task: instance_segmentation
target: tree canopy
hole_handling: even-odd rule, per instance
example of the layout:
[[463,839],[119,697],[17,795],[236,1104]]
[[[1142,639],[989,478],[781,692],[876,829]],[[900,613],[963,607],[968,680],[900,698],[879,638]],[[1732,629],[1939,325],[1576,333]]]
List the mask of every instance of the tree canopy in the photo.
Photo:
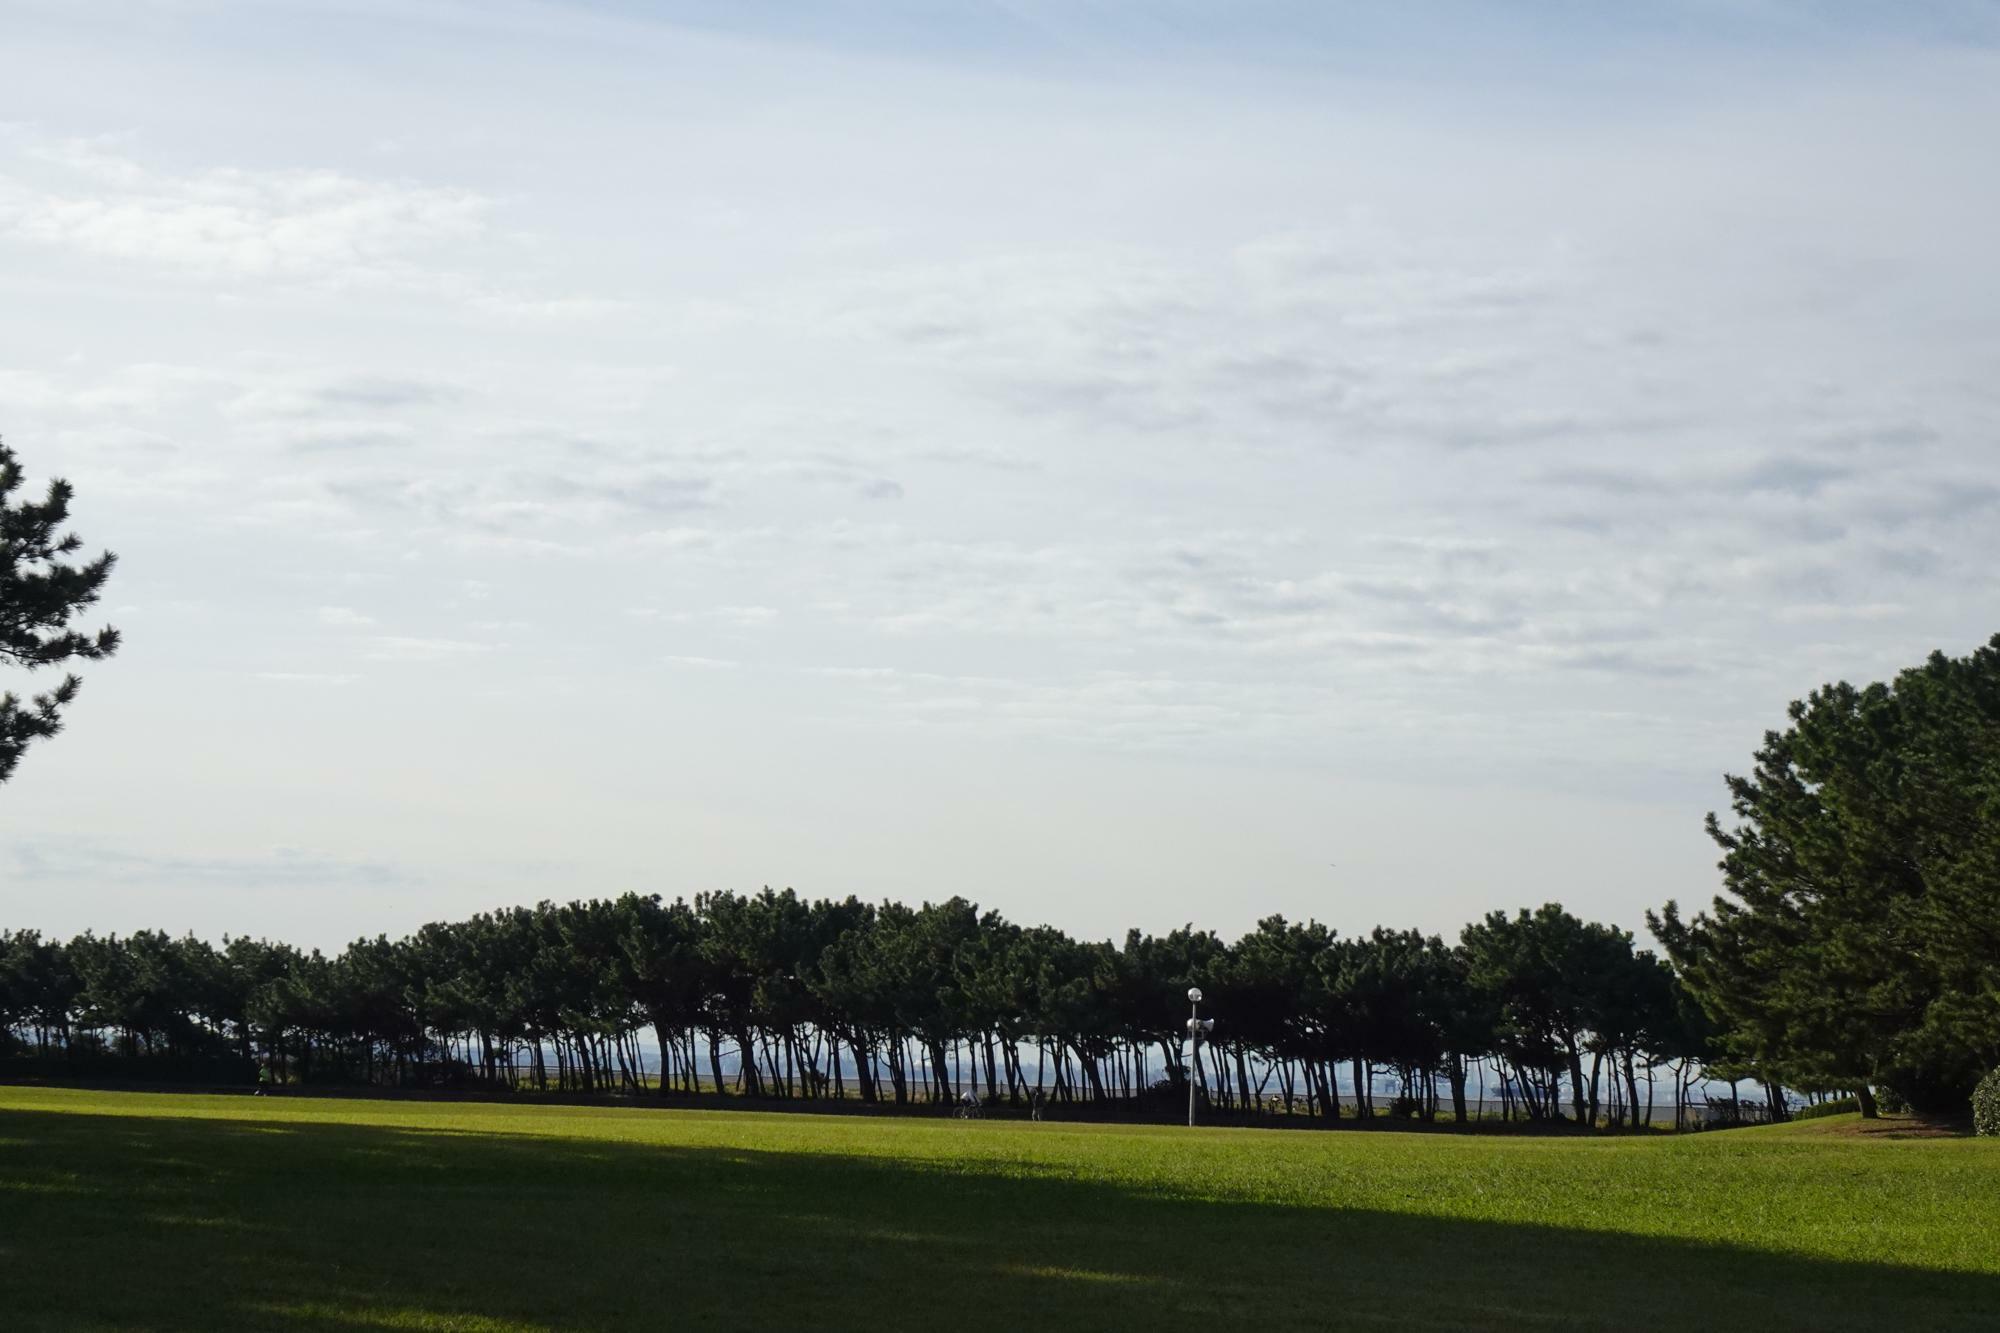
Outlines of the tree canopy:
[[[23,471],[12,449],[0,441],[0,661],[31,672],[76,660],[99,660],[114,654],[120,642],[119,632],[108,625],[91,634],[71,627],[77,614],[98,600],[117,560],[110,550],[79,564],[67,559],[82,548],[81,537],[66,528],[73,491],[66,480],[52,480],[42,501],[13,498],[23,483]],[[30,743],[55,735],[62,727],[62,711],[76,698],[81,682],[73,672],[53,687],[24,701],[11,692],[0,693],[0,784],[8,780]]]
[[1750,775],[1728,777],[1733,823],[1709,816],[1709,832],[1721,848],[1725,891],[1707,912],[1685,921],[1674,902],[1648,921],[1712,1021],[1723,1060],[1800,1087],[1887,1087],[1919,1109],[1961,1110],[1982,1073],[2000,1064],[2000,635],[1963,659],[1937,654],[1888,683],[1827,685],[1789,708],[1790,727],[1767,733]]
[[[1189,1077],[1222,1109],[1326,1118],[1373,1111],[1377,1083],[1387,1079],[1399,1114],[1466,1118],[1475,1071],[1512,1113],[1533,1119],[1643,1123],[1652,1106],[1638,1084],[1667,1059],[1691,1054],[1677,1021],[1683,1007],[1670,974],[1623,931],[1581,921],[1554,905],[1469,926],[1457,946],[1419,931],[1379,929],[1351,940],[1320,924],[1269,917],[1234,944],[1190,925],[1158,937],[1130,930],[1121,942],[1077,940],[1049,926],[1023,927],[957,897],[916,907],[766,891],[671,901],[644,895],[508,909],[426,927],[403,940],[361,939],[335,956],[242,937],[215,945],[151,932],[50,941],[31,931],[0,933],[0,1034],[11,1033],[19,1058],[269,1062],[294,1079],[713,1094],[726,1084],[749,1096],[808,1099],[847,1096],[902,1105],[974,1092],[1019,1103],[1038,1090],[1060,1104],[1116,1110],[1185,1103]],[[1198,984],[1219,1024],[1193,1069],[1183,1045],[1186,988]],[[651,1067],[637,1037],[653,1031]]]

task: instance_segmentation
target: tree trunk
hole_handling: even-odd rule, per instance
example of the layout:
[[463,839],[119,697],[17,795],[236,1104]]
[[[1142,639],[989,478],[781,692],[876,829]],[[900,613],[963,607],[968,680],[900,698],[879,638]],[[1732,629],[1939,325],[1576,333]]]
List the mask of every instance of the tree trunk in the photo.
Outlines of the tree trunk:
[[935,1086],[932,1096],[933,1101],[949,1101],[951,1077],[943,1046],[933,1042],[927,1042],[931,1071]]
[[1568,1047],[1569,1068],[1573,1109],[1577,1121],[1581,1124],[1587,1124],[1586,1115],[1588,1108],[1585,1099],[1585,1093],[1579,1049],[1572,1039]]
[[1092,1100],[1101,1103],[1104,1099],[1101,1071],[1095,1058],[1086,1054],[1078,1047],[1078,1058],[1083,1067],[1086,1085]]

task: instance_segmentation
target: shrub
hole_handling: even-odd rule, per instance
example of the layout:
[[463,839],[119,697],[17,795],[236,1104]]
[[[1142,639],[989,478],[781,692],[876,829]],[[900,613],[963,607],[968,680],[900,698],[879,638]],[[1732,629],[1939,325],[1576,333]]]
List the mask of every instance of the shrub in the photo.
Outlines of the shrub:
[[1991,1072],[1977,1085],[1972,1098],[1974,1128],[1977,1135],[2000,1137],[2000,1068]]
[[1795,1120],[1803,1120],[1853,1112],[1859,1109],[1857,1098],[1849,1096],[1800,1107],[1791,1112],[1791,1118]]
[[1391,1118],[1414,1119],[1421,1110],[1421,1104],[1416,1098],[1405,1095],[1398,1095],[1388,1104],[1387,1113]]

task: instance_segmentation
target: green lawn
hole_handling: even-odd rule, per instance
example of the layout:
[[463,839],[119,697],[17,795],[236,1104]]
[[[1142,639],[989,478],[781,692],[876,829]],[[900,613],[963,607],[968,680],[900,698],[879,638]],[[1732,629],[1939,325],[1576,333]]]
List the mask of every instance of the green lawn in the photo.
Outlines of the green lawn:
[[1052,1330],[1119,1328],[1268,1327],[1919,1329],[2000,1327],[2000,1142],[1857,1138],[1846,1119],[1677,1139],[1575,1139],[1404,1133],[1210,1130],[618,1109],[131,1094],[0,1087],[0,1328],[898,1328]]

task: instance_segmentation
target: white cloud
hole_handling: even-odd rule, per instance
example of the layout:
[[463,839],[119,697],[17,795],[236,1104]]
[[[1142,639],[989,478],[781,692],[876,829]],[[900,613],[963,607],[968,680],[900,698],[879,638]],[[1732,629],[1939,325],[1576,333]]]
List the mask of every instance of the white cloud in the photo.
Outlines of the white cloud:
[[1878,621],[1895,619],[1908,614],[1908,608],[1895,603],[1872,603],[1856,604],[1816,603],[1782,607],[1777,613],[1780,619],[1788,623],[1820,623],[1846,621]]
[[325,851],[280,847],[222,856],[194,856],[154,853],[111,844],[103,840],[39,838],[14,844],[4,853],[11,864],[11,877],[17,882],[64,886],[88,878],[154,889],[162,887],[192,887],[276,889],[409,883],[405,870],[387,863],[349,858]]
[[220,167],[180,175],[161,172],[86,140],[34,146],[29,154],[47,167],[46,183],[0,177],[0,238],[68,249],[97,257],[190,270],[196,274],[247,279],[277,278],[333,285],[382,278],[417,254],[479,236],[487,225],[490,202],[470,191],[360,178],[327,169],[250,170]]
[[428,663],[487,653],[494,649],[494,644],[449,639],[402,636],[375,636],[368,640],[364,656],[367,660],[389,662]]

